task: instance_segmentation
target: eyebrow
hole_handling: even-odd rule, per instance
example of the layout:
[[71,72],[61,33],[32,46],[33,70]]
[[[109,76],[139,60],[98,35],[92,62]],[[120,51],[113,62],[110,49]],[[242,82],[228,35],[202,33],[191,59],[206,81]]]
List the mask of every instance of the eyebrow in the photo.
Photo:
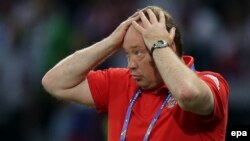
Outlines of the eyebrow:
[[[133,45],[129,47],[129,50],[134,51],[135,50],[146,51],[148,49],[143,47],[144,46],[135,45]],[[127,51],[123,46],[123,50],[126,52],[124,53],[128,53],[128,49]]]
[[131,48],[139,48],[139,46],[138,45],[135,45],[131,46]]
[[[135,45],[132,46],[128,48],[133,49],[139,48],[139,46]],[[127,50],[125,49],[123,45],[124,52],[125,51]]]

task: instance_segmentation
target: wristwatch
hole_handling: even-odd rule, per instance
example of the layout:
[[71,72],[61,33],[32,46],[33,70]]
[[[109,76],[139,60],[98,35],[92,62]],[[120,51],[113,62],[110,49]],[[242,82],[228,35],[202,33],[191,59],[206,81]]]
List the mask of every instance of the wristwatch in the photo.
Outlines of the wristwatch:
[[153,55],[153,51],[156,49],[169,47],[169,45],[166,41],[162,40],[158,40],[156,43],[155,42],[151,48],[150,53],[151,57]]

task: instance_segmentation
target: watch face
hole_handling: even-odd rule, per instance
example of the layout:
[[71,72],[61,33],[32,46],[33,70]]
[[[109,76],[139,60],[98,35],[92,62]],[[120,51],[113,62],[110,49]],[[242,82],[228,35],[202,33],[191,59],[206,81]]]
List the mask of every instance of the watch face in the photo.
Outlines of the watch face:
[[150,51],[151,56],[152,55],[154,50],[157,48],[164,48],[169,46],[167,42],[163,40],[158,40],[152,47]]
[[158,43],[163,44],[164,44],[164,41],[163,40],[159,40]]
[[167,43],[163,40],[158,40],[155,45],[156,48],[166,47],[167,45]]

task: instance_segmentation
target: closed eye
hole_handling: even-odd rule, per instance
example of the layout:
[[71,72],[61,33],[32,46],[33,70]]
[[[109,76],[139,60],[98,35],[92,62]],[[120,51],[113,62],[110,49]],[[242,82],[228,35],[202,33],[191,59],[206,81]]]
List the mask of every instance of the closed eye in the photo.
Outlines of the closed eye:
[[140,51],[135,51],[135,54],[138,56],[142,55],[142,52]]
[[140,50],[136,50],[134,53],[136,57],[136,58],[140,59],[144,57],[145,56],[145,52],[144,52]]

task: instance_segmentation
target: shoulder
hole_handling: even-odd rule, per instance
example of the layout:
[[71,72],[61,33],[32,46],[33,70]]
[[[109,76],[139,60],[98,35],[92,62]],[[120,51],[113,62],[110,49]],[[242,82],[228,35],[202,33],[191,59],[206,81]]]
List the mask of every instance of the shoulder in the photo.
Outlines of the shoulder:
[[88,75],[90,76],[93,75],[99,75],[97,74],[102,75],[109,75],[120,76],[124,76],[129,75],[129,70],[126,68],[107,68],[109,69],[99,70],[94,70],[90,71]]
[[122,81],[129,80],[131,77],[129,70],[125,68],[107,68],[109,69],[100,70],[90,71],[87,76],[87,77],[89,81],[94,80],[94,82],[99,81],[106,80],[104,81],[109,81],[114,82],[112,81],[117,81],[124,80]]
[[201,72],[196,72],[199,77],[208,84],[211,85],[212,85],[216,86],[217,90],[221,90],[223,86],[223,88],[227,91],[228,91],[229,87],[227,82],[225,78],[220,74],[215,72],[209,71],[203,71]]

